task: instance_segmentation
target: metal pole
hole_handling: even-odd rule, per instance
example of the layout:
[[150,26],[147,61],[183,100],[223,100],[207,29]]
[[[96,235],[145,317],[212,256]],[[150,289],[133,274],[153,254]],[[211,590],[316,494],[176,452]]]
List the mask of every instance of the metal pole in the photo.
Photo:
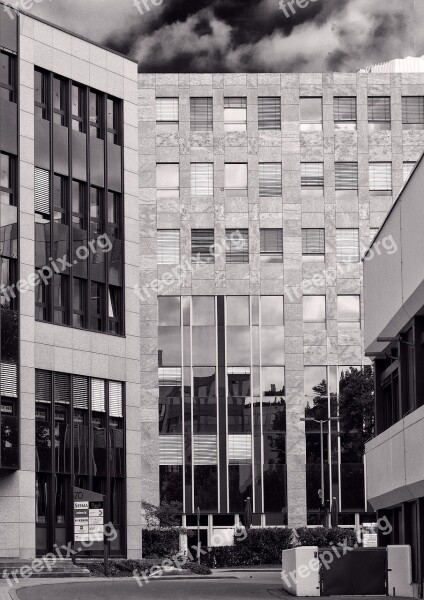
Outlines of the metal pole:
[[321,499],[321,504],[323,508],[324,512],[324,527],[327,527],[327,519],[325,509],[325,487],[324,464],[324,445],[323,426],[323,422],[321,419],[320,424],[320,440],[321,462],[321,488],[322,492]]
[[200,552],[201,548],[200,535],[200,509],[198,506],[197,511],[197,537],[198,559],[198,563],[200,566]]

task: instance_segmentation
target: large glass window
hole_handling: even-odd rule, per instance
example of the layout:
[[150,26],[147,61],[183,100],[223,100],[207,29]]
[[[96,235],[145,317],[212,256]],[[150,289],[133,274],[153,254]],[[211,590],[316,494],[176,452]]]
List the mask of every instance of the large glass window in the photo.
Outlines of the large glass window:
[[16,187],[15,158],[3,152],[0,155],[0,201],[1,205],[7,205],[16,206]]
[[67,127],[67,112],[68,108],[67,104],[67,94],[68,86],[67,81],[56,76],[53,76],[53,120],[55,124]]
[[85,105],[85,89],[80,86],[73,84],[72,87],[72,102],[71,106],[72,110],[72,129],[81,132],[85,132],[85,121],[84,117],[86,112]]
[[121,144],[122,131],[121,118],[121,105],[119,101],[115,99],[108,96],[107,99],[107,117],[106,121],[108,142],[117,145]]
[[305,131],[322,130],[322,97],[300,97],[300,121],[301,131]]
[[303,296],[303,315],[304,329],[320,330],[326,328],[326,300],[325,296],[311,296]]
[[16,76],[15,71],[16,67],[15,56],[2,50],[0,53],[0,98],[7,101],[14,102],[16,101]]
[[34,91],[35,101],[35,116],[45,120],[49,120],[49,104],[48,100],[49,96],[49,81],[48,74],[42,70],[36,69],[35,72]]
[[100,93],[94,91],[90,91],[89,98],[89,114],[90,132],[90,136],[95,138],[102,139],[104,138],[103,129],[103,99]]

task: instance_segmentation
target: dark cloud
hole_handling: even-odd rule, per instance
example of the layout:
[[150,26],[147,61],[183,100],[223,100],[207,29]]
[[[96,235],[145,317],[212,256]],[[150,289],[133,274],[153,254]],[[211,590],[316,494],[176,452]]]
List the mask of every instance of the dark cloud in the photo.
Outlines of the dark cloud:
[[[421,32],[424,24],[424,1],[417,4],[412,0],[317,0],[299,0],[303,9],[294,0],[165,0],[157,6],[150,0],[143,0],[140,13],[132,0],[56,0],[37,4],[33,11],[68,27],[79,27],[81,32],[139,61],[140,71],[149,72],[189,71],[194,72],[314,71],[341,70],[352,71],[372,63],[407,56],[424,54],[424,37]],[[280,10],[279,1],[283,1],[287,11]],[[291,14],[290,1],[295,11]],[[146,1],[149,11],[142,6]]]

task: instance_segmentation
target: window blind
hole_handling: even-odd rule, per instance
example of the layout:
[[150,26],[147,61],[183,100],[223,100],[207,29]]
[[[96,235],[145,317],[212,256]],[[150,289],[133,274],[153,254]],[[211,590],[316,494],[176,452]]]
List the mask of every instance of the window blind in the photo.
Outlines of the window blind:
[[228,456],[229,464],[250,464],[252,460],[252,436],[249,434],[230,434],[228,437]]
[[224,100],[224,108],[247,108],[247,98],[245,97],[225,97]]
[[96,379],[92,378],[91,381],[91,405],[92,411],[97,412],[105,412],[105,381],[100,379]]
[[191,131],[213,131],[213,99],[207,97],[205,98],[202,97],[198,98],[190,98],[190,123]]
[[174,122],[179,120],[179,98],[156,98],[156,121]]
[[183,465],[183,439],[182,435],[163,435],[159,437],[159,464],[162,466],[166,466]]
[[181,368],[173,368],[159,367],[158,373],[159,387],[173,387],[180,386],[182,382],[182,377]]
[[408,161],[403,163],[403,183],[405,184],[409,178],[414,168],[416,163]]
[[325,230],[323,229],[307,228],[309,229],[302,229],[302,254],[307,255],[325,255]]
[[370,191],[390,191],[392,188],[392,166],[390,162],[378,162],[374,163],[370,163],[369,168]]
[[191,196],[213,196],[213,163],[191,163]]
[[158,230],[158,264],[178,264],[180,261],[180,230]]
[[413,97],[402,97],[402,120],[403,124],[424,124],[424,96],[415,96]]
[[36,402],[51,403],[52,395],[52,373],[48,371],[40,370],[36,370],[35,383],[36,387],[35,392],[35,396]]
[[195,466],[208,465],[217,465],[217,435],[193,435],[193,463]]
[[391,120],[391,114],[390,97],[368,97],[368,120],[371,122],[386,122]]
[[337,260],[341,262],[359,262],[359,233],[358,229],[337,229],[336,233],[337,251]]
[[193,262],[197,262],[210,263],[214,262],[214,254],[213,250],[214,242],[214,229],[199,229],[197,230],[192,230],[191,234],[192,252],[192,258]]
[[356,121],[357,117],[356,102],[356,97],[334,97],[334,121]]
[[335,190],[358,190],[358,163],[354,162],[335,162]]
[[50,215],[50,175],[48,171],[39,168],[35,168],[34,172],[35,176],[35,180],[34,182],[35,188],[34,192],[35,204],[35,212],[41,213],[45,215]]
[[73,405],[75,409],[88,409],[88,378],[80,376],[73,376]]
[[280,255],[282,258],[283,252],[283,229],[260,229],[260,253],[263,255]]
[[56,403],[70,404],[71,397],[70,378],[70,374],[60,373],[53,373],[54,389],[54,398]]
[[13,398],[17,398],[18,396],[17,365],[9,363],[4,363],[2,362],[0,366],[1,375],[0,378],[1,396]]
[[301,187],[323,187],[324,183],[324,178],[323,163],[301,163]]
[[227,263],[249,263],[249,246],[248,229],[238,229],[240,230],[232,229],[230,230],[226,230],[226,259]]
[[122,418],[123,416],[123,387],[121,382],[111,381],[109,383],[109,414],[111,417]]
[[259,163],[259,197],[265,197],[282,196],[282,167],[281,163]]
[[259,130],[281,130],[281,97],[258,97],[258,126]]

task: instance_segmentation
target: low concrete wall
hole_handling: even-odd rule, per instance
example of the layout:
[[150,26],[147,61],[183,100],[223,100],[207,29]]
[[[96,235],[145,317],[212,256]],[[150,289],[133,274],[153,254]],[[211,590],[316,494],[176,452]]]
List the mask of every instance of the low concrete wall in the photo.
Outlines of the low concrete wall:
[[293,596],[312,597],[316,597],[320,596],[320,592],[318,547],[301,547],[282,551],[282,585],[283,589]]

